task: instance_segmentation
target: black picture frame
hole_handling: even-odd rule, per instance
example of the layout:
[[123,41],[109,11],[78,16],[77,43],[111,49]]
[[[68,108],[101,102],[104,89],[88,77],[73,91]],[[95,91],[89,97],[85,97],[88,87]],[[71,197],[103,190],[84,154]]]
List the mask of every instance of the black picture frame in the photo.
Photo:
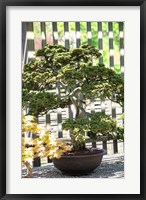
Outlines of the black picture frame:
[[[146,61],[145,57],[146,53],[146,1],[144,0],[82,0],[4,0],[0,1],[0,198],[4,200],[11,199],[24,199],[28,200],[35,199],[48,199],[52,200],[54,199],[59,200],[70,199],[74,200],[75,199],[99,199],[106,200],[111,199],[122,200],[146,200],[146,190],[144,189],[146,185],[145,183],[146,179],[146,122],[145,124],[146,118]],[[140,158],[140,194],[47,194],[14,194],[7,194],[6,191],[6,156],[6,110],[6,10],[7,6],[140,6],[140,152],[141,150]],[[134,176],[133,179],[134,182]]]

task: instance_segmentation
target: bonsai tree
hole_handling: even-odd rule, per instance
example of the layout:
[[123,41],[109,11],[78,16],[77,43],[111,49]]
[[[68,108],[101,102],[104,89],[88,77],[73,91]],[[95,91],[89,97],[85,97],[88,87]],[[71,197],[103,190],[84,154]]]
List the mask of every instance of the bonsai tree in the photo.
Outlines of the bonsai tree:
[[[95,138],[103,136],[114,137],[118,128],[115,120],[108,116],[102,113],[97,113],[93,114],[86,112],[86,108],[88,100],[93,100],[98,98],[102,99],[105,98],[117,103],[123,107],[124,103],[124,84],[122,76],[115,73],[115,71],[107,67],[103,64],[98,63],[98,59],[101,55],[98,49],[90,45],[83,45],[78,48],[70,49],[60,45],[47,45],[36,52],[36,58],[24,66],[22,77],[22,96],[23,101],[22,103],[23,107],[27,106],[29,109],[28,113],[37,117],[40,115],[47,114],[49,111],[60,107],[63,108],[72,104],[74,105],[75,111],[74,119],[67,119],[63,124],[63,129],[69,129],[71,133],[72,144],[74,149],[79,150],[85,148],[85,134],[87,133],[91,138]],[[66,95],[62,97],[57,92],[52,94],[51,90],[55,90],[59,86],[65,91]]]

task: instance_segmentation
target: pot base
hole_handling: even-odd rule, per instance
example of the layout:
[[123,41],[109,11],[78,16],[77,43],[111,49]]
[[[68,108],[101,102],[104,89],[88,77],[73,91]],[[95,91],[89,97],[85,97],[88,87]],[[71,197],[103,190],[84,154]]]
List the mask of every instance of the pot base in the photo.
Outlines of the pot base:
[[[102,160],[103,155],[105,154],[105,150],[101,149],[93,149],[90,154],[88,152],[88,155],[64,155],[59,158],[60,159],[54,158],[52,159],[54,166],[65,174],[74,175],[78,175],[76,176],[82,175],[89,174],[93,172],[100,164]],[[99,153],[95,153],[96,150]]]

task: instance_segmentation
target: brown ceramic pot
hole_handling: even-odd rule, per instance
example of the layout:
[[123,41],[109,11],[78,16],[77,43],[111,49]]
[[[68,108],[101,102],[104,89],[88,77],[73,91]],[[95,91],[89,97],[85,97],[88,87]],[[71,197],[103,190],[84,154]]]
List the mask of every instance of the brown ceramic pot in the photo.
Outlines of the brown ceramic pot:
[[70,155],[64,155],[59,158],[60,159],[54,158],[52,159],[53,163],[56,168],[60,170],[64,173],[71,175],[79,175],[88,174],[90,173],[99,166],[102,160],[103,155],[105,154],[105,150],[103,149],[98,149],[98,153],[91,154],[87,155],[74,155],[68,156]]

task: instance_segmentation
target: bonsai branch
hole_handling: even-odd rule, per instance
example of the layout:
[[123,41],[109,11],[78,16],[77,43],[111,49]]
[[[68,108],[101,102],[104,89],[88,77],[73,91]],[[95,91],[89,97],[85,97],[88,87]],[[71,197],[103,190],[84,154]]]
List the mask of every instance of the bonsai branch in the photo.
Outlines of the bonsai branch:
[[76,111],[76,118],[78,118],[84,116],[90,116],[90,113],[86,112],[84,108],[83,107],[82,100],[79,99],[75,97],[72,97],[70,98],[72,102],[75,107]]
[[71,97],[76,96],[76,98],[78,94],[81,90],[81,87],[78,87],[74,89],[69,95],[69,97]]
[[68,87],[66,86],[68,85],[62,82],[64,81],[58,80],[58,83],[60,83],[60,85],[64,88]]
[[120,102],[109,97],[108,98],[109,100],[113,102],[118,103],[122,108],[123,106],[124,105]]

